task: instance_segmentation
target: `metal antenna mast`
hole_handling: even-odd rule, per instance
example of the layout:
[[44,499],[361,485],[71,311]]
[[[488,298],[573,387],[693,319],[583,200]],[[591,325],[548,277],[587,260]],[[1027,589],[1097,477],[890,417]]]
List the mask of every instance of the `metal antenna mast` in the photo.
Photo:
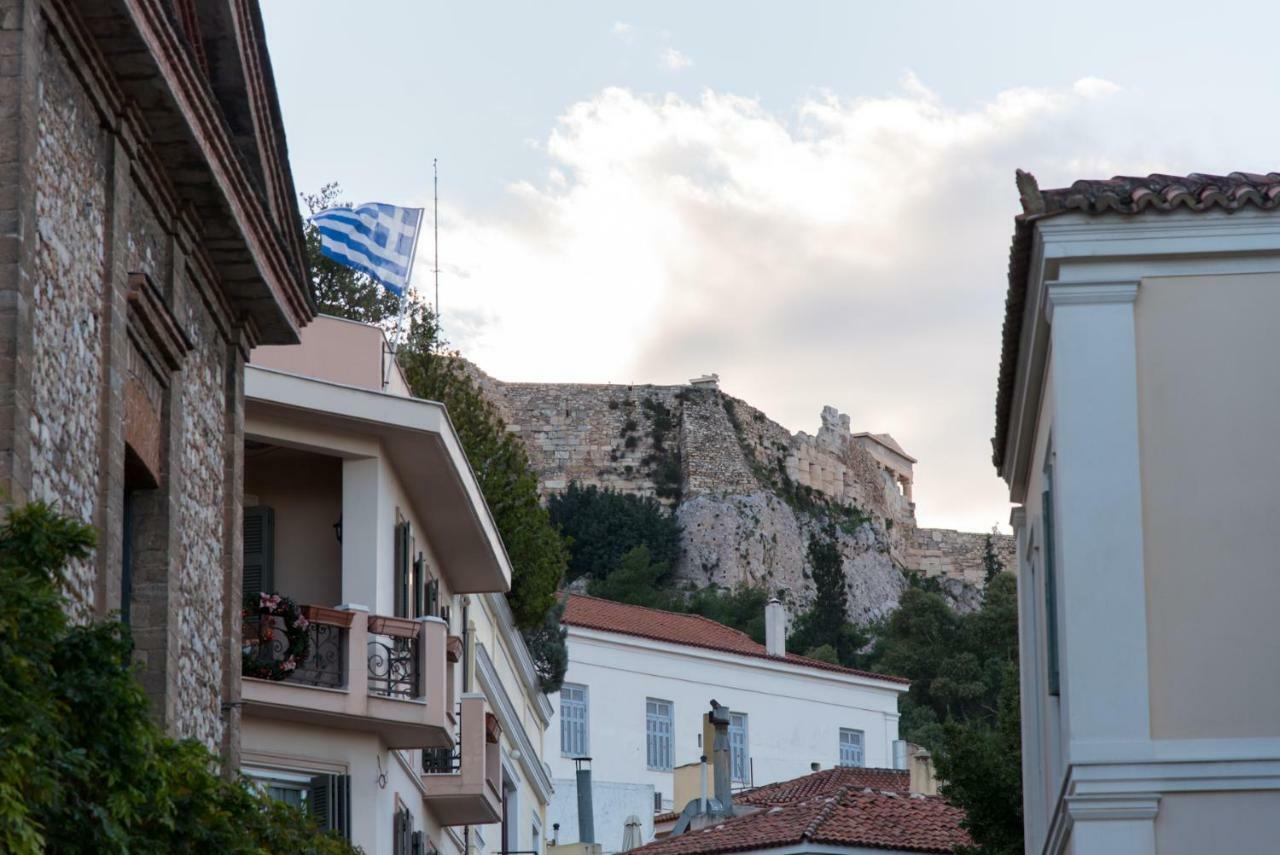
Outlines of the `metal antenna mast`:
[[440,318],[439,309],[439,252],[438,229],[438,159],[433,157],[433,206],[434,268],[435,304],[436,323],[438,327]]

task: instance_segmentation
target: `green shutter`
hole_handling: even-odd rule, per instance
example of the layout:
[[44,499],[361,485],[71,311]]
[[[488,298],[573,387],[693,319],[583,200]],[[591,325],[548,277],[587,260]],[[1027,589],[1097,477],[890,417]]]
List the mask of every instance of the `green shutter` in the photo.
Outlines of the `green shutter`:
[[395,545],[395,617],[415,617],[414,608],[414,583],[411,564],[412,542],[412,532],[411,525],[407,520],[396,524]]
[[274,516],[272,508],[265,506],[254,506],[243,509],[243,573],[242,592],[246,596],[273,591],[274,535]]
[[441,617],[440,610],[440,602],[439,579],[434,578],[426,585],[426,599],[425,614],[435,617]]
[[431,612],[426,611],[424,586],[425,578],[425,561],[422,553],[418,553],[413,564],[413,617],[420,617]]
[[1058,623],[1056,581],[1056,564],[1054,526],[1054,514],[1052,488],[1042,492],[1042,512],[1043,518],[1045,609],[1046,617],[1047,679],[1048,694],[1055,696],[1060,694],[1059,654]]
[[336,832],[345,839],[350,840],[350,779],[349,775],[323,774],[312,778],[309,785],[307,809],[321,830]]

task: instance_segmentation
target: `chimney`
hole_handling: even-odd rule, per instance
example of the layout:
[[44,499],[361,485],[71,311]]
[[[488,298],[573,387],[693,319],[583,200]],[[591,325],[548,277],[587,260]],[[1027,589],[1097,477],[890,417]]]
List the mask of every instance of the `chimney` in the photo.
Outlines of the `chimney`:
[[721,815],[733,816],[731,788],[731,752],[728,732],[730,723],[730,709],[712,700],[709,721],[714,729],[714,736],[712,756],[714,791],[714,798],[718,804]]
[[779,600],[775,597],[768,601],[765,611],[766,649],[768,655],[780,657],[785,656],[786,651],[787,619],[785,610]]
[[594,843],[593,799],[592,786],[592,775],[590,767],[590,758],[575,758],[578,809],[579,843]]

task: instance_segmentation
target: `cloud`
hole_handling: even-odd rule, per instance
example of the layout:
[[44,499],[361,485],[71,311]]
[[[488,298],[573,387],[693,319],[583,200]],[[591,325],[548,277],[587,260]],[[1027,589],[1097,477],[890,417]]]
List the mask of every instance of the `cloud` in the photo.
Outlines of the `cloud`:
[[441,254],[470,277],[443,282],[444,327],[456,344],[494,376],[510,380],[674,383],[715,370],[727,391],[750,400],[793,430],[816,430],[820,408],[829,402],[850,413],[856,430],[889,431],[918,459],[916,498],[923,523],[980,530],[1007,521],[1006,495],[988,460],[1011,216],[1018,210],[1013,167],[1031,168],[1047,187],[1085,175],[1165,166],[1145,151],[1119,150],[1110,129],[1123,113],[1115,86],[1092,78],[1062,89],[1010,87],[971,107],[951,106],[910,74],[897,93],[855,98],[819,93],[780,116],[751,98],[708,90],[695,100],[610,88],[568,108],[545,138],[546,176],[514,184],[501,211],[442,210]]
[[660,55],[660,66],[672,72],[677,72],[692,66],[693,62],[689,57],[673,47],[667,47]]
[[614,35],[624,39],[630,39],[634,34],[634,28],[632,24],[621,21],[615,21],[610,30]]

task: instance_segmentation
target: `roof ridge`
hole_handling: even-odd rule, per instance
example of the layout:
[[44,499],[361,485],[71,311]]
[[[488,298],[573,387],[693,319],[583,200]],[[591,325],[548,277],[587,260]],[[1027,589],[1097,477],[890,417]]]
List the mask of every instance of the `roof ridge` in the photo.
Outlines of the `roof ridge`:
[[801,840],[810,840],[822,825],[830,818],[831,814],[842,802],[851,785],[847,785],[840,788],[828,798],[827,802],[823,807],[804,829],[801,835]]
[[679,612],[647,606],[622,602],[594,595],[571,592],[569,596],[607,603],[620,607],[658,613],[683,618],[699,620],[740,636],[750,643],[764,649],[763,645],[753,639],[747,633],[702,615],[688,612]]

